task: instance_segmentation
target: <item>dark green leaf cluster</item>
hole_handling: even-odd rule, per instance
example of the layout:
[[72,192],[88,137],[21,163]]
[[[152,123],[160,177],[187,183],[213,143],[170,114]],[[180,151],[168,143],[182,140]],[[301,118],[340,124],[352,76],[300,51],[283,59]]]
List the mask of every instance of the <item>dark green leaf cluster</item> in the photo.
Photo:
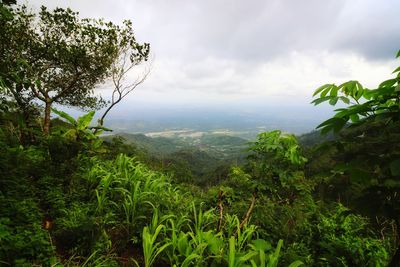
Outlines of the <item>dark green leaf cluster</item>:
[[349,121],[356,124],[365,123],[374,120],[383,120],[387,122],[396,121],[400,119],[399,115],[400,113],[399,107],[400,95],[400,66],[392,72],[397,76],[395,78],[384,81],[375,89],[369,89],[365,88],[357,81],[349,81],[337,86],[334,84],[327,84],[320,87],[314,92],[313,96],[320,96],[311,102],[318,105],[329,100],[329,104],[335,106],[339,100],[348,106],[344,108],[335,109],[336,113],[334,117],[320,124],[317,128],[321,129],[322,133],[326,133],[330,131],[338,132],[344,128]]

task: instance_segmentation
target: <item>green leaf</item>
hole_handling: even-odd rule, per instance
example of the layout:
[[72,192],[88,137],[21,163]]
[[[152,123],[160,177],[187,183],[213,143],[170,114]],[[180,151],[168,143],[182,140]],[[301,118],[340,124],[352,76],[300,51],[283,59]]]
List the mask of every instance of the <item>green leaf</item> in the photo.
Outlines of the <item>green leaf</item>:
[[399,58],[400,56],[400,49],[397,53],[396,58]]
[[190,265],[192,262],[193,261],[196,259],[200,259],[201,257],[199,255],[195,254],[190,254],[182,263],[181,267],[185,267],[190,266]]
[[345,96],[341,96],[340,98],[339,96],[340,100],[341,100],[346,104],[350,104],[350,100],[346,97]]
[[253,251],[251,252],[249,252],[239,258],[238,261],[241,263],[245,262],[254,257],[259,254],[257,253],[259,252]]
[[77,123],[77,127],[79,130],[83,130],[87,129],[92,120],[95,113],[95,111],[90,111],[90,112],[78,118]]
[[324,97],[329,93],[327,92],[331,91],[331,87],[329,87],[327,88],[321,92],[320,97]]
[[330,90],[330,96],[337,96],[337,93],[339,89],[338,87],[334,86],[334,88],[332,88],[331,92]]
[[252,244],[255,250],[260,250],[264,251],[272,249],[271,248],[271,244],[263,239],[257,239],[252,241]]
[[336,118],[344,118],[348,116],[352,113],[350,109],[342,108],[341,109],[337,109],[335,110],[336,114],[333,116]]
[[301,261],[299,260],[297,260],[293,262],[287,267],[297,267],[305,264]]
[[364,89],[364,98],[368,100],[373,99],[371,98],[375,95],[375,91],[377,90]]
[[387,80],[383,82],[379,85],[379,88],[386,87],[391,87],[398,81],[395,79],[390,79],[388,80]]
[[326,96],[324,97],[323,97],[316,99],[311,102],[312,104],[317,105],[329,100],[333,97],[329,96]]
[[316,90],[313,95],[313,97],[318,94],[324,90],[328,88],[335,87],[337,87],[333,84],[327,84],[323,85],[317,89]]
[[339,98],[337,97],[332,97],[329,102],[329,104],[333,106],[336,105],[337,102]]
[[77,125],[77,121],[75,119],[65,112],[56,110],[55,108],[52,108],[52,111],[59,116],[64,119],[71,123],[71,124],[76,126]]
[[340,90],[346,95],[352,95],[352,93],[354,85],[354,81],[348,81],[343,83],[338,86],[339,90]]
[[351,114],[350,116],[350,120],[353,122],[358,122],[359,120],[359,115],[357,114]]
[[400,72],[400,66],[396,68],[392,73],[392,74],[398,72]]
[[317,129],[322,128],[321,131],[321,133],[325,134],[332,130],[336,133],[337,132],[341,130],[344,126],[346,123],[348,121],[342,118],[333,117],[333,118],[327,120],[317,126]]
[[356,90],[354,96],[355,99],[358,100],[363,96],[364,89],[362,85],[357,81],[355,82],[356,86],[355,85]]

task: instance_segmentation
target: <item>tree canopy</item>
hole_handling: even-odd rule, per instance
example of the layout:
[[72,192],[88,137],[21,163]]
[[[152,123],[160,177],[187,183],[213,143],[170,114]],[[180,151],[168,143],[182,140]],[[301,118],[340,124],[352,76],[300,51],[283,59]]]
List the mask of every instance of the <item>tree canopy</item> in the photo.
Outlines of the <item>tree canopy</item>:
[[136,62],[146,61],[149,53],[149,43],[140,44],[136,41],[131,22],[125,20],[122,26],[96,19],[81,19],[78,13],[69,9],[57,8],[51,11],[43,6],[38,14],[33,13],[24,6],[2,7],[2,30],[5,34],[2,38],[0,48],[4,56],[1,60],[0,78],[7,92],[17,103],[22,110],[26,110],[31,100],[39,101],[44,107],[44,132],[49,133],[51,106],[55,103],[85,109],[100,108],[105,101],[94,94],[95,87],[110,77],[112,64],[118,59],[120,47],[130,47],[129,60]]

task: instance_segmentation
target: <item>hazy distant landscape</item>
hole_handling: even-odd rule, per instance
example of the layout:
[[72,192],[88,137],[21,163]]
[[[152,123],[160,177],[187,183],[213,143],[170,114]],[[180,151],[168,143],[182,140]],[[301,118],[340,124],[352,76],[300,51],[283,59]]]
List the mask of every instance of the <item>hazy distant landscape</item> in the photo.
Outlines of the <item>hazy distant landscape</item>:
[[329,117],[331,113],[329,108],[319,109],[310,105],[307,107],[275,107],[265,104],[265,107],[252,107],[231,109],[227,106],[226,109],[205,108],[188,108],[182,107],[173,109],[169,108],[161,109],[140,106],[132,108],[127,106],[123,107],[106,121],[106,126],[112,129],[114,133],[143,133],[149,136],[159,136],[170,137],[196,135],[201,135],[202,133],[215,134],[222,134],[241,137],[247,139],[254,139],[258,133],[268,130],[280,129],[283,131],[298,134],[302,134],[312,131],[320,122]]

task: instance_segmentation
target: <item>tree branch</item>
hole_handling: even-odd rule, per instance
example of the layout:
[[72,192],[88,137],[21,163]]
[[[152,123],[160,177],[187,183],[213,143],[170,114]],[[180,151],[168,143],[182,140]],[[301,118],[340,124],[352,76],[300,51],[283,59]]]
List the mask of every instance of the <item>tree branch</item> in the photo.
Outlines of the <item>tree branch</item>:
[[245,216],[240,224],[240,229],[242,229],[245,224],[247,224],[251,216],[255,205],[256,199],[256,192],[253,192],[251,203],[247,212]]

